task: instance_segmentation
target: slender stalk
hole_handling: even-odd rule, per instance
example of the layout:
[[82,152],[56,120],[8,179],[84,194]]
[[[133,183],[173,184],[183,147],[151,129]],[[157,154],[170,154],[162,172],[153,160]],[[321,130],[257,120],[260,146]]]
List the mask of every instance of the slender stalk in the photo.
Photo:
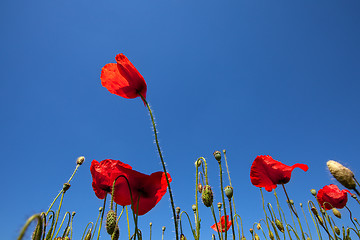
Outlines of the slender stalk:
[[56,213],[56,218],[54,227],[53,232],[51,236],[51,240],[53,238],[56,228],[56,227],[58,220],[62,204],[62,203],[64,196],[65,192],[63,190],[61,197],[58,209]]
[[131,235],[130,226],[129,219],[128,210],[127,206],[125,206],[127,219],[128,232],[128,236],[130,240]]
[[178,230],[177,223],[176,219],[175,206],[172,194],[172,189],[171,191],[170,183],[169,179],[167,175],[166,167],[162,154],[159,143],[157,133],[156,126],[152,112],[152,111],[148,103],[144,97],[142,96],[140,92],[138,92],[138,93],[146,105],[150,114],[151,119],[153,127],[154,137],[155,135],[155,141],[157,146],[158,154],[159,154],[163,169],[166,179],[169,192],[172,209],[174,222],[175,228],[176,240],[178,240]]
[[232,207],[231,198],[228,199],[230,208],[230,214],[232,223],[231,227],[232,225],[233,240],[235,240],[235,236],[234,223],[233,214]]
[[187,212],[183,211],[180,213],[180,224],[181,234],[183,233],[182,228],[182,218],[181,218],[183,213],[185,213],[185,214],[187,217],[190,227],[194,237],[195,240],[196,238],[195,231],[192,226],[190,218]]
[[211,209],[215,223],[216,228],[218,233],[219,240],[222,239],[220,235],[220,230],[219,230],[216,218],[214,209],[213,205],[211,205]]
[[68,226],[69,225],[71,218],[70,212],[66,212],[66,214],[65,214],[61,223],[58,230],[55,235],[55,237],[56,237],[61,229],[62,226],[64,222],[67,215],[69,216],[68,222]]
[[310,229],[309,224],[306,217],[303,207],[302,203],[301,206],[300,206],[302,210],[303,215],[305,219],[305,221],[307,225],[308,230],[310,235],[310,239],[312,239],[312,237]]
[[98,232],[97,240],[99,240],[100,234],[101,229],[104,215],[105,210],[105,206],[107,194],[105,196],[103,205],[102,210],[100,222]]
[[[98,223],[98,222],[100,218],[101,212],[102,214],[103,208],[101,207],[99,208],[99,212],[96,222],[95,227],[93,232],[95,233]],[[92,234],[91,239],[94,239],[92,238],[96,235],[94,234]]]
[[[223,228],[222,224],[220,224],[220,227],[221,239],[223,239],[223,232],[222,229],[223,231],[222,226]],[[221,217],[222,216],[221,212],[221,208],[222,207],[218,208],[219,212],[219,217],[221,223]]]
[[[223,204],[223,208],[225,219],[225,228],[227,228],[227,224],[228,224],[226,216],[226,209],[225,200],[224,191],[222,175],[222,170],[221,161],[218,161],[219,164],[220,176],[221,192]],[[227,229],[225,229],[225,240],[227,240]]]

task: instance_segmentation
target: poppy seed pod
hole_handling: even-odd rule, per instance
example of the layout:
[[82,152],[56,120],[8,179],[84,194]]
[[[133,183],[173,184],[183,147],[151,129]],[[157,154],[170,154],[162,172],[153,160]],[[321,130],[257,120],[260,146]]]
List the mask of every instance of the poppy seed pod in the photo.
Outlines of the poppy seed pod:
[[107,213],[106,220],[106,229],[108,233],[108,234],[112,235],[114,232],[116,225],[116,215],[114,211],[112,210],[111,210]]
[[216,160],[220,163],[221,159],[221,155],[220,151],[215,151],[213,154]]
[[202,195],[202,200],[204,204],[206,207],[210,207],[212,205],[213,201],[213,193],[211,187],[209,185],[205,185],[203,188]]
[[319,215],[317,209],[314,207],[312,207],[311,210],[315,216],[318,216]]
[[341,164],[335,161],[331,160],[330,159],[327,163],[328,168],[333,177],[345,187],[349,189],[355,189],[356,185],[355,181],[354,180],[354,174],[352,171]]
[[163,233],[166,229],[166,227],[164,225],[162,228]]
[[335,208],[332,208],[332,211],[335,216],[341,219],[341,214],[339,210]]
[[227,186],[226,188],[225,186],[225,194],[229,200],[232,198],[233,194],[233,188],[231,186]]
[[118,226],[116,226],[114,231],[111,236],[111,239],[114,240],[118,240],[120,235],[120,231]]
[[252,235],[253,233],[253,228],[250,228],[249,230]]
[[83,156],[79,156],[81,157],[78,157],[76,162],[78,166],[79,165],[82,165],[85,160],[85,157]]
[[338,235],[340,235],[340,229],[336,226],[334,226],[335,233]]

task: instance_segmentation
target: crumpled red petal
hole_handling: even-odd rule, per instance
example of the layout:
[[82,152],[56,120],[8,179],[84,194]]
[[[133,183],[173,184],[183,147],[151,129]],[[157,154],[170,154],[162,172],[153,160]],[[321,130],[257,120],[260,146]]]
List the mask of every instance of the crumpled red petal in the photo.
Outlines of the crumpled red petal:
[[233,221],[229,220],[229,216],[227,215],[226,214],[227,226],[225,227],[226,222],[225,221],[225,216],[222,216],[220,220],[217,224],[213,224],[211,227],[213,230],[217,232],[217,228],[216,225],[217,225],[220,232],[224,232],[229,230],[232,224],[232,222]]
[[126,98],[135,98],[140,96],[139,93],[146,99],[147,86],[145,81],[143,77],[128,59],[124,54],[118,54],[115,59],[116,59],[117,63],[110,63],[105,65],[102,69],[101,76],[100,75],[102,85],[106,88],[112,93],[120,96]]
[[285,184],[289,182],[291,177],[291,174],[294,168],[299,168],[304,171],[308,171],[308,166],[304,164],[296,164],[292,166],[289,166],[275,160],[271,156],[265,155],[257,156],[253,163],[251,167],[250,174],[250,178],[253,185],[257,187],[264,187],[266,191],[270,192],[277,187],[277,184]]
[[345,190],[340,190],[337,185],[332,184],[324,186],[322,189],[320,189],[317,194],[317,199],[320,205],[327,210],[331,210],[332,208],[333,207],[341,209],[345,207],[348,199],[347,194],[347,193],[351,194],[349,190],[343,189]]

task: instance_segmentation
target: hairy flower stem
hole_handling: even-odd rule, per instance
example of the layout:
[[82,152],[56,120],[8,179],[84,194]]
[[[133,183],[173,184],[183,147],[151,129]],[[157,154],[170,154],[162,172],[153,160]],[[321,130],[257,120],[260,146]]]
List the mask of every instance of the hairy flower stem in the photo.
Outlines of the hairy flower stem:
[[100,222],[98,232],[97,240],[99,240],[101,228],[102,226],[105,209],[105,206],[107,194],[105,196],[103,205],[102,210]]
[[[58,209],[56,213],[56,218],[53,232],[50,239],[52,239],[54,235],[55,231],[59,216],[62,204],[62,203],[64,196],[65,192],[63,190],[61,197]],[[55,236],[56,238],[56,235]]]
[[198,158],[195,164],[196,166],[196,177],[195,194],[195,198],[196,210],[195,221],[196,235],[195,239],[198,240],[200,239],[200,224],[198,208],[198,193],[199,175],[199,171],[198,169],[199,167],[197,163],[202,160],[204,161],[204,163],[206,162],[204,158],[203,157],[199,157],[201,158]]
[[284,184],[282,184],[284,191],[286,195],[287,199],[289,203],[289,205],[291,209],[295,215],[298,221],[298,222],[301,232],[303,240],[305,240],[306,239],[304,234],[300,220],[298,215],[295,210],[293,206],[294,205],[290,203],[290,200],[286,190]]
[[66,214],[65,214],[63,219],[60,225],[58,230],[55,235],[55,237],[56,237],[61,229],[67,215],[68,217],[69,215],[68,223],[67,227],[69,225],[71,218],[70,212],[66,212]]
[[218,233],[219,240],[222,239],[220,234],[220,230],[219,230],[217,222],[215,213],[213,205],[211,205],[211,209],[215,223],[216,228]]
[[32,221],[38,220],[38,224],[40,224],[40,228],[42,229],[43,222],[41,221],[43,221],[41,215],[42,214],[35,214],[33,215],[29,218],[28,219],[22,229],[21,229],[19,237],[18,236],[17,240],[21,240],[25,234],[26,231]]
[[232,225],[233,240],[235,240],[235,235],[234,224],[233,213],[232,208],[231,197],[229,200],[228,198],[230,210],[230,215],[232,223],[231,227]]
[[221,161],[218,161],[219,165],[220,176],[221,192],[223,204],[223,208],[225,219],[225,240],[227,240],[227,224],[228,224],[226,216],[226,207],[225,202],[224,189],[223,185],[222,170]]
[[125,206],[126,210],[127,221],[128,231],[128,236],[130,240],[131,235],[130,226],[129,217],[128,210],[127,206]]
[[[223,231],[222,226],[223,228],[222,224],[220,225],[221,227],[220,231],[221,233],[221,239],[223,239],[223,233],[222,229]],[[221,212],[221,208],[217,209],[219,210],[219,217],[221,223],[221,215],[222,215]],[[225,226],[225,228],[226,228],[226,227]]]
[[[63,191],[63,189],[61,189],[61,190],[58,194],[54,199],[47,211],[46,214],[47,215],[56,201],[59,196],[60,196]],[[71,183],[70,182],[74,176],[78,169],[80,165],[78,164],[77,164],[75,169],[73,173],[67,182],[67,183]]]
[[262,200],[263,209],[265,216],[266,224],[268,229],[270,230],[270,227],[268,221],[268,217],[266,211],[264,199],[262,191],[262,190],[261,186],[259,189],[260,189]]
[[138,93],[146,105],[150,114],[151,119],[153,127],[154,137],[155,135],[155,140],[160,158],[162,164],[166,179],[169,192],[172,209],[174,222],[175,228],[176,240],[178,240],[178,230],[176,217],[175,206],[173,198],[171,189],[170,184],[169,178],[168,178],[165,164],[160,147],[157,134],[156,126],[152,112],[152,111],[148,103],[144,97],[142,96],[140,92],[138,92]]
[[306,217],[303,207],[303,205],[299,206],[301,207],[303,215],[305,219],[305,221],[307,225],[308,230],[310,235],[310,239],[312,239],[312,237],[310,229],[309,224]]

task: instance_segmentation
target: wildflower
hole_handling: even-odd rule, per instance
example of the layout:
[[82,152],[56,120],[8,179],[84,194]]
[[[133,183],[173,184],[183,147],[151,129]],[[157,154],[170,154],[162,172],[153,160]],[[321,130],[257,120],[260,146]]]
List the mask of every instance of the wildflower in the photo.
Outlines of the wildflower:
[[[220,232],[224,232],[230,229],[230,228],[232,224],[233,223],[229,220],[229,216],[227,215],[226,214],[227,225],[225,228],[225,216],[222,216],[219,222],[218,223],[211,226],[212,229],[216,231],[217,231],[217,228],[218,227],[218,228]],[[216,224],[218,226],[216,227]]]
[[300,164],[298,163],[291,166],[286,165],[280,162],[275,160],[270,156],[262,155],[264,156],[257,156],[253,163],[251,167],[250,176],[251,181],[254,186],[259,187],[264,187],[266,191],[270,192],[277,187],[276,184],[285,184],[289,182],[291,177],[291,174],[294,168],[299,168],[304,171],[308,171],[308,166],[304,164]]
[[125,55],[119,53],[115,58],[117,63],[109,63],[105,65],[102,69],[101,76],[100,75],[102,85],[110,92],[125,98],[135,98],[140,96],[140,94],[146,99],[147,86],[145,81],[143,77]]
[[[114,201],[118,204],[123,206],[131,204],[131,198],[133,201],[132,210],[139,215],[143,215],[152,209],[163,197],[167,190],[167,184],[165,174],[164,172],[156,172],[148,175],[132,170],[132,167],[117,160],[106,159],[100,163],[93,159],[90,169],[93,177],[93,188],[96,194],[100,199],[104,198],[106,193],[111,193],[112,185],[115,179],[120,176],[125,176],[117,179],[115,184],[114,195]],[[171,182],[170,174],[168,173],[169,182]],[[128,185],[127,182],[129,182],[130,190]],[[129,194],[131,189],[131,195]]]
[[343,189],[345,190],[340,190],[336,185],[332,184],[324,186],[322,189],[320,189],[317,194],[317,199],[321,207],[325,208],[325,210],[329,210],[333,208],[334,207],[340,209],[344,208],[347,202],[348,198],[346,193],[350,193],[349,190]]

